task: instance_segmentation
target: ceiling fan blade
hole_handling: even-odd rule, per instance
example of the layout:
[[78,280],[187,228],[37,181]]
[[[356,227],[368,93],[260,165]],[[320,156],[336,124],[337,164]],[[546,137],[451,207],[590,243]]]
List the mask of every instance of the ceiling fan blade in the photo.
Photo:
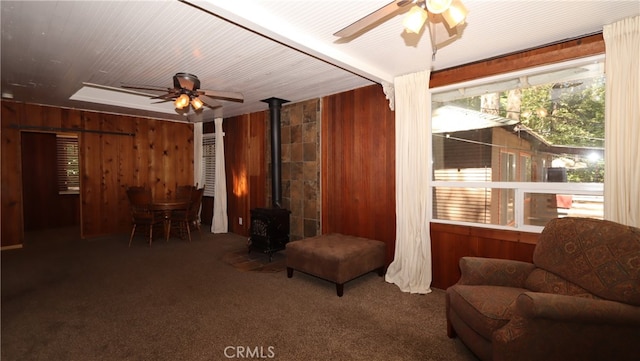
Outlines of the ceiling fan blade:
[[244,97],[242,93],[236,92],[224,91],[210,90],[206,90],[202,89],[197,92],[201,95],[204,95],[213,98],[223,100],[238,102],[243,103],[244,101]]
[[154,95],[153,94],[152,99],[166,99],[164,100],[169,101],[173,100],[181,94],[178,92],[170,92],[165,94],[159,95]]
[[[155,102],[151,103],[153,104],[157,104],[169,102],[174,100],[172,99],[165,99]],[[157,98],[153,98],[151,99],[155,99]]]
[[333,34],[335,36],[343,38],[352,36],[379,22],[386,17],[392,14],[402,7],[408,5],[413,4],[413,1],[409,0],[396,0],[378,9],[344,28]]
[[137,91],[133,90],[124,89],[119,87],[115,87],[97,84],[93,83],[83,82],[82,84],[85,86],[90,87],[120,92],[129,94],[145,96],[146,97],[154,97],[157,95],[155,94],[151,94]]
[[174,89],[165,87],[151,86],[142,86],[125,84],[121,84],[121,87],[127,89],[151,90],[154,91],[170,92],[174,91]]
[[200,95],[198,98],[207,106],[214,109],[217,108],[222,107],[222,104],[216,100],[212,98],[205,95]]

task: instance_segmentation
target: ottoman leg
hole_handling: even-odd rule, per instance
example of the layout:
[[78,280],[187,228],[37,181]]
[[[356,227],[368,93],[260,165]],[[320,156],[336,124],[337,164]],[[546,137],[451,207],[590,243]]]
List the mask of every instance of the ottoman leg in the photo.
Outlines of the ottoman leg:
[[336,283],[336,290],[338,298],[343,296],[344,284],[340,284]]
[[293,268],[289,267],[287,267],[287,276],[288,278],[292,278],[293,274]]

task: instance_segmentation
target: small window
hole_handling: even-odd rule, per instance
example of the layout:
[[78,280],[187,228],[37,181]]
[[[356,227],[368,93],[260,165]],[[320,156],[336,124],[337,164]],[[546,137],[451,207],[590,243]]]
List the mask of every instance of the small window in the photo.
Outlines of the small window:
[[215,137],[213,133],[203,134],[202,167],[205,179],[205,190],[203,195],[205,196],[214,197],[215,177]]
[[58,189],[59,194],[79,194],[80,187],[79,166],[78,137],[73,135],[62,135],[58,134],[56,137],[57,151],[57,167]]

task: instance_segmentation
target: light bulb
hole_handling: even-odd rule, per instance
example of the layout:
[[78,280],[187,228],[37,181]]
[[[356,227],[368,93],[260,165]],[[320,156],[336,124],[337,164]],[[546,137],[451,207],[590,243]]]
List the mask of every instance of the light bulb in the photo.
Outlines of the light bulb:
[[202,108],[203,104],[203,103],[200,99],[196,97],[191,100],[191,104],[194,109],[194,110],[198,110]]
[[418,6],[414,6],[409,12],[403,21],[403,25],[407,31],[418,34],[421,30],[424,24],[428,17],[428,12]]
[[178,109],[182,109],[188,106],[190,100],[188,95],[186,94],[182,94],[175,100],[174,107]]
[[466,17],[468,13],[468,11],[464,5],[459,1],[455,0],[449,7],[442,15],[448,26],[452,29],[458,25],[464,23]]
[[439,14],[447,10],[451,4],[453,0],[427,0],[426,2],[426,6],[428,11],[434,14]]

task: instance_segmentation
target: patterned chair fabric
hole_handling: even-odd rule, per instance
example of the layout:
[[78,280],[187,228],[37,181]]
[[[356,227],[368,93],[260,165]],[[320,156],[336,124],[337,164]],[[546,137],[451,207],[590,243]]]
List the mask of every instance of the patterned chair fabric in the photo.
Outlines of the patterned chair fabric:
[[552,273],[602,298],[640,306],[640,234],[640,229],[627,227],[614,222],[591,219],[565,218],[551,223],[545,227],[534,250],[533,261],[536,266]]
[[535,249],[532,263],[498,259],[464,257],[460,260],[461,278],[457,284],[447,289],[447,331],[450,337],[458,336],[481,360],[598,360],[602,359],[635,360],[640,353],[640,250],[640,229],[629,227],[609,221],[569,217],[550,221],[541,234]]

